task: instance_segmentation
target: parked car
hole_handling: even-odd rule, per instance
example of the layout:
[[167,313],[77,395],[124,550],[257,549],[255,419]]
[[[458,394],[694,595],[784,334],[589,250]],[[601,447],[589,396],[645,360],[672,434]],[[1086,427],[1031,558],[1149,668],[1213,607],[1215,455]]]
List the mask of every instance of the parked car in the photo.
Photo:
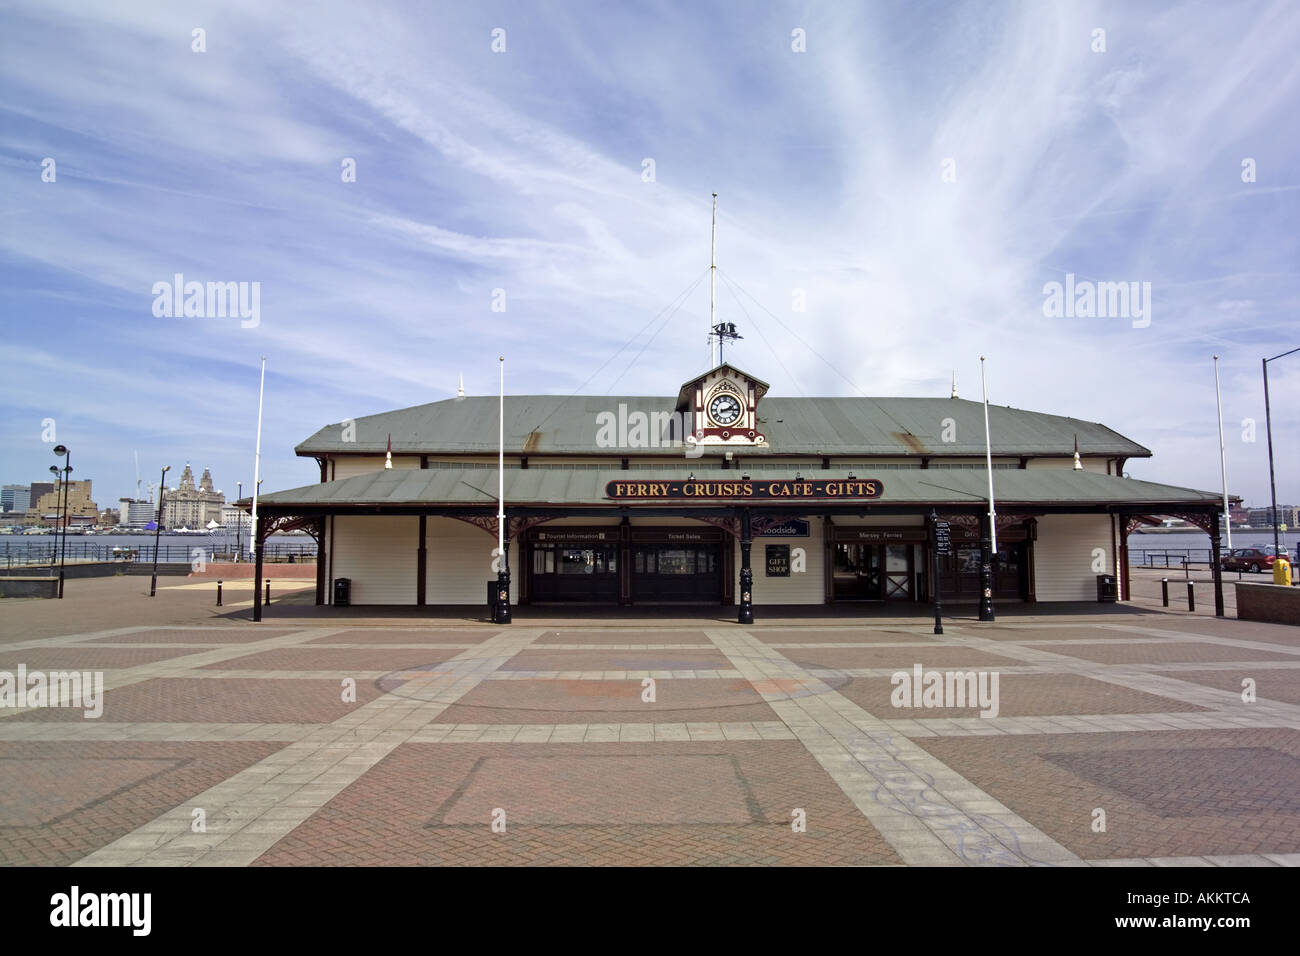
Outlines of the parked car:
[[[1274,548],[1270,545],[1236,549],[1221,557],[1221,566],[1223,570],[1259,573],[1271,570],[1275,559]],[[1284,559],[1291,560],[1287,548],[1279,548],[1281,555]]]

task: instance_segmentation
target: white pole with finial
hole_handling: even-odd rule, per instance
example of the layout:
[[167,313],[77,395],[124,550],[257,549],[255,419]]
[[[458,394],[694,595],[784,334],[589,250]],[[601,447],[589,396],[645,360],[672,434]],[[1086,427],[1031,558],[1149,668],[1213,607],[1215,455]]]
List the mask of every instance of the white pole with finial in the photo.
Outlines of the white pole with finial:
[[955,368],[952,373],[952,379],[951,398],[954,399],[958,398],[957,381],[957,374]]
[[996,524],[996,516],[994,500],[993,481],[991,455],[991,443],[989,425],[987,390],[984,369],[985,357],[981,356],[981,380],[983,392],[985,431],[986,429],[986,460],[988,477],[989,520],[992,549],[992,554],[997,555]]
[[715,342],[714,327],[716,323],[716,221],[717,193],[713,192],[713,201],[712,233],[711,254],[711,265],[710,274],[711,280],[710,303],[709,341],[710,349],[710,368],[714,368],[719,364],[719,360],[715,356]]
[[255,453],[254,489],[251,513],[250,539],[250,556],[256,558],[258,543],[257,537],[258,503],[260,484],[259,474],[260,470],[260,447],[261,437],[266,357],[262,356],[261,361],[261,370],[259,390],[259,401]]
[[464,398],[465,394],[463,382],[463,373],[460,373],[458,383],[458,398]]
[[506,567],[504,533],[505,527],[504,500],[504,356],[499,356],[500,379],[499,420],[499,451],[498,512],[498,552],[502,567]]
[[1216,389],[1216,402],[1218,410],[1218,424],[1221,466],[1221,476],[1223,493],[1224,515],[1226,534],[1226,546],[1230,553],[1232,548],[1230,509],[1226,473],[1226,457],[1223,428],[1219,375],[1218,368],[1219,355],[1213,355]]

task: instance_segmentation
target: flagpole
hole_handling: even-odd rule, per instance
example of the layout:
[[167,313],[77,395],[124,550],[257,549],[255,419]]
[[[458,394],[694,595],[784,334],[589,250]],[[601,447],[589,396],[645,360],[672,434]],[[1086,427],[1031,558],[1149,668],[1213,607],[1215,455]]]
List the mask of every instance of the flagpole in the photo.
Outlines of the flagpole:
[[1218,411],[1218,427],[1221,463],[1221,475],[1223,495],[1225,527],[1226,531],[1226,546],[1230,552],[1232,548],[1232,543],[1230,511],[1226,473],[1226,455],[1223,430],[1220,384],[1218,369],[1218,355],[1213,355],[1214,364],[1216,391],[1216,403]]
[[259,390],[259,401],[256,440],[255,458],[254,489],[251,517],[250,538],[250,555],[255,558],[257,553],[257,528],[258,494],[260,487],[259,475],[260,467],[260,448],[262,425],[265,372],[265,355],[261,359],[261,372]]
[[[990,622],[995,620],[992,597],[994,584],[993,561],[997,554],[996,529],[996,514],[994,498],[987,389],[985,375],[985,357],[981,355],[981,382],[983,393],[984,417],[986,437],[986,462],[988,482],[988,500],[989,506],[987,518],[988,536],[981,534],[981,595],[978,616],[978,620]],[[991,541],[991,551],[985,543]]]
[[497,600],[494,604],[494,623],[507,624],[511,622],[511,613],[509,601],[510,580],[505,531],[506,527],[506,518],[504,510],[504,357],[500,355],[499,440],[498,481],[498,512],[497,516],[498,538],[498,559]]
[[504,356],[499,358],[500,379],[499,424],[498,517],[498,542],[499,554],[504,555],[504,503],[503,499],[504,473]]
[[716,308],[715,304],[716,296],[716,222],[717,192],[713,194],[713,204],[710,276],[711,280],[710,303],[709,343],[710,347],[710,368],[716,367],[720,361],[720,347],[715,358],[715,340],[720,344],[720,340],[715,338]]
[[984,357],[981,355],[981,379],[983,391],[984,413],[984,419],[986,435],[986,459],[988,478],[989,519],[993,555],[997,555],[996,523],[991,456],[991,447],[989,423],[987,390],[984,372]]

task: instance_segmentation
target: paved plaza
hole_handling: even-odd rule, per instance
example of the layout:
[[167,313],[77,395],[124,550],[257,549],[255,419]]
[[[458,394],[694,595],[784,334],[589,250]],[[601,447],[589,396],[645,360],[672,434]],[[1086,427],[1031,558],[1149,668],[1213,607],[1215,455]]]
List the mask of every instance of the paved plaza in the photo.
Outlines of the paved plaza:
[[[69,580],[65,600],[0,600],[0,672],[103,671],[102,717],[89,719],[80,708],[40,706],[0,709],[0,863],[8,865],[780,865],[1294,865],[1300,862],[1300,628],[1213,618],[1209,590],[1195,613],[1160,609],[1147,580],[1135,582],[1136,603],[1117,607],[1015,608],[982,625],[970,606],[955,608],[940,637],[920,611],[755,609],[760,622],[741,628],[721,609],[638,608],[635,614],[519,609],[511,626],[485,624],[478,608],[434,612],[315,608],[308,582],[277,581],[264,622],[251,624],[249,582],[227,584],[225,606],[215,607],[213,582],[166,578],[150,600],[147,577]],[[937,672],[985,681],[995,700],[908,697],[901,707],[893,675]]]

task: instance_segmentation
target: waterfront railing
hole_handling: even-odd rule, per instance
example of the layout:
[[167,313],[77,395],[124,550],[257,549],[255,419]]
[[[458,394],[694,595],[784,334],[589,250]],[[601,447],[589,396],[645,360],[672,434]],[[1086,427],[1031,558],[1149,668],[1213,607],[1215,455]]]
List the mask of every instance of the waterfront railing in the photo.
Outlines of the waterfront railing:
[[[68,541],[63,556],[65,563],[113,562],[128,563],[153,563],[154,545],[119,546],[104,542]],[[165,543],[158,546],[158,563],[163,564],[192,564],[196,560],[211,563],[236,560],[235,546]],[[60,548],[56,542],[24,543],[15,547],[10,541],[0,544],[0,564],[7,568],[52,565],[59,561]],[[264,545],[264,560],[275,563],[316,560],[318,546],[313,542],[277,542]],[[238,560],[251,562],[252,556],[245,550]]]

